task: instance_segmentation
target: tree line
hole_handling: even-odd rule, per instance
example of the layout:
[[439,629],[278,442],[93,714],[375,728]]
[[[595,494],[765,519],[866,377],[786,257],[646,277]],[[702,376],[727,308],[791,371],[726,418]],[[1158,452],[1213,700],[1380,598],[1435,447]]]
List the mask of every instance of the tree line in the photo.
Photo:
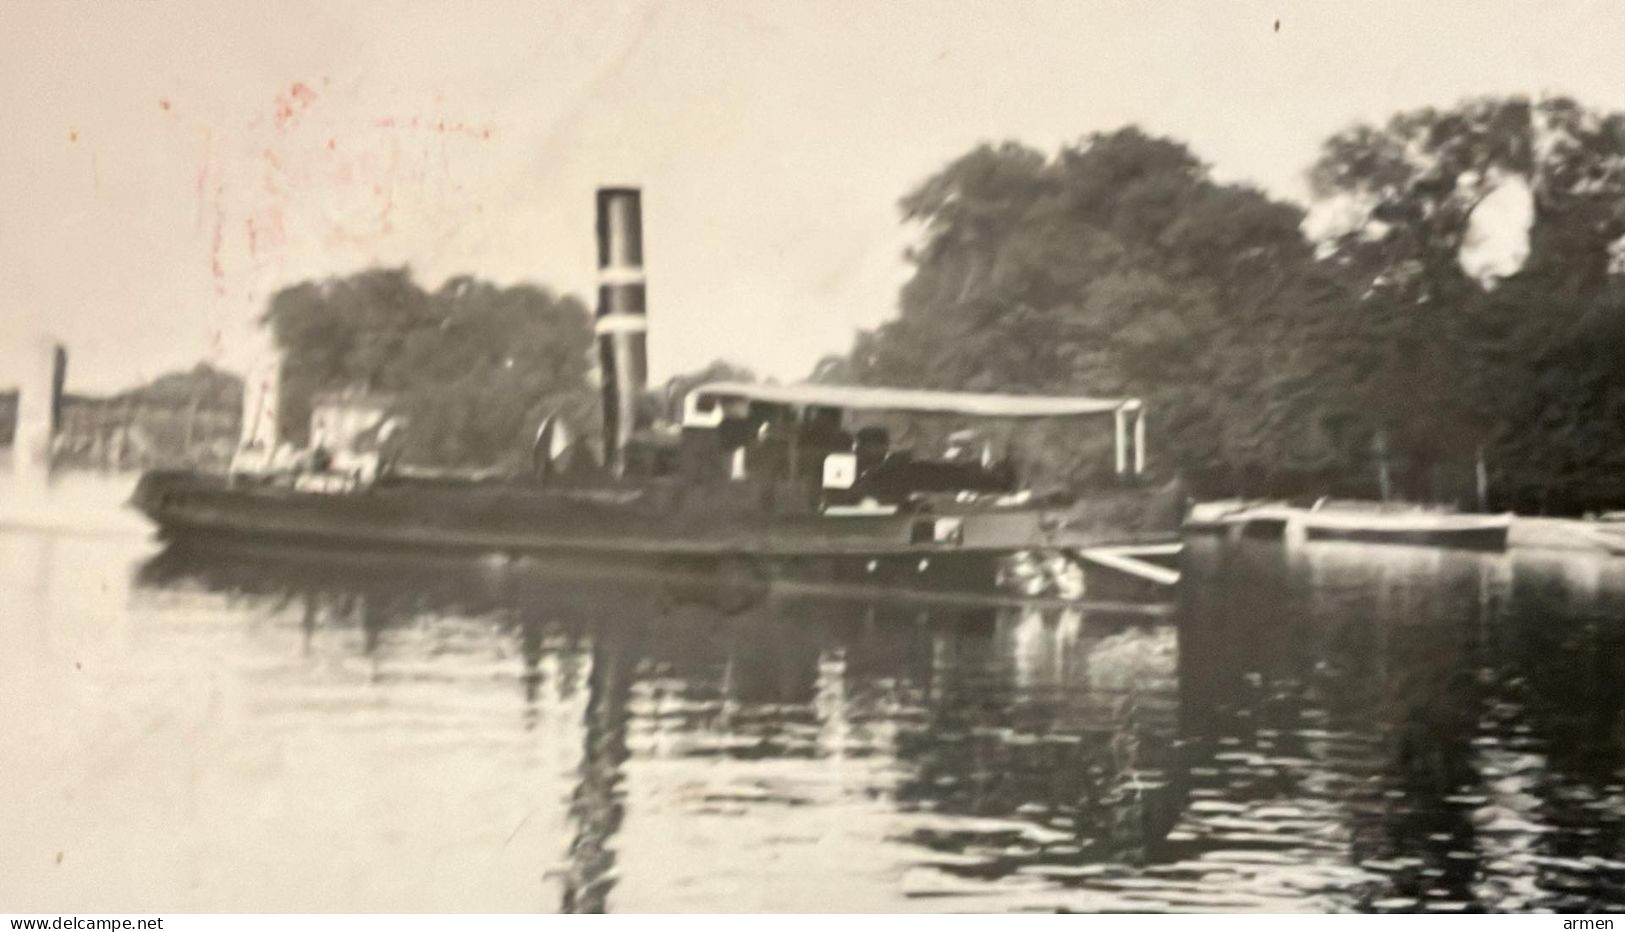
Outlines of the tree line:
[[358,391],[387,400],[408,422],[402,460],[419,466],[523,468],[541,420],[557,413],[573,423],[594,423],[598,401],[589,381],[589,357],[593,336],[589,310],[580,300],[531,285],[501,287],[466,276],[453,278],[431,293],[414,281],[408,268],[369,270],[343,278],[296,284],[274,294],[264,318],[282,355],[280,435],[299,445],[308,442],[313,401],[325,391]]
[[[951,162],[901,199],[902,216],[923,229],[896,318],[858,336],[850,352],[823,360],[815,377],[830,381],[940,388],[1139,396],[1149,401],[1160,472],[1180,474],[1198,495],[1395,497],[1534,511],[1576,511],[1620,505],[1625,463],[1625,359],[1615,353],[1625,321],[1625,115],[1592,111],[1572,100],[1509,97],[1400,113],[1382,125],[1357,125],[1326,140],[1309,172],[1315,207],[1344,220],[1315,241],[1303,231],[1306,209],[1245,185],[1219,183],[1187,145],[1130,128],[1095,135],[1050,155],[1017,143],[979,146]],[[1065,436],[1042,451],[1054,469],[1099,470],[1101,457]],[[1476,255],[1486,235],[1508,236],[1517,240],[1498,265]],[[1525,211],[1501,211],[1501,230],[1484,229],[1497,198]]]
[[[1382,124],[1358,124],[1326,140],[1309,172],[1311,204],[1294,204],[1244,184],[1222,183],[1186,144],[1129,127],[1089,136],[1049,154],[1016,142],[981,145],[954,159],[901,198],[902,219],[921,228],[897,315],[818,365],[817,381],[965,390],[1139,396],[1149,403],[1154,471],[1181,476],[1195,495],[1393,497],[1539,512],[1569,512],[1618,506],[1625,459],[1625,364],[1614,351],[1625,332],[1625,114],[1600,112],[1567,98],[1497,97],[1399,113]],[[433,465],[513,466],[525,461],[537,422],[556,411],[590,432],[597,423],[597,394],[590,381],[591,317],[582,301],[532,286],[499,287],[464,276],[430,293],[399,268],[283,288],[265,316],[285,356],[283,433],[298,440],[308,429],[310,397],[321,390],[356,386],[393,396],[412,422],[407,459]],[[1037,472],[1084,482],[1110,469],[1095,432],[1044,427],[1025,451]],[[706,375],[749,376],[719,363],[707,373],[679,377],[644,400],[652,415],[672,415],[683,391]],[[1497,211],[1513,245],[1498,258],[1480,256]],[[1312,236],[1304,230],[1309,210],[1339,221]]]

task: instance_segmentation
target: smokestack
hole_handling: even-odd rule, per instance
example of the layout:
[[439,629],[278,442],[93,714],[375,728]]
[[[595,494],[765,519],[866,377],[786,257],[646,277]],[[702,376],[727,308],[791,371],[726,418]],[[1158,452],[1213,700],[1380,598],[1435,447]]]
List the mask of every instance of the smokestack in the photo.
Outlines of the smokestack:
[[637,425],[637,403],[647,384],[646,332],[647,328],[645,279],[643,267],[641,196],[638,188],[599,188],[596,203],[599,280],[599,291],[595,322],[603,397],[605,460],[617,477],[625,473],[625,451]]

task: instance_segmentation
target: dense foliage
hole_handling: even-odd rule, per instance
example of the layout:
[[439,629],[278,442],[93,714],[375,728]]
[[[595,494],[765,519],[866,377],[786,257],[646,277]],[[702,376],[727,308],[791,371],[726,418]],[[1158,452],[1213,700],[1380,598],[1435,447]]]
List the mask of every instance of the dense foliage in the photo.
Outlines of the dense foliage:
[[[1338,464],[1336,417],[1344,413],[1335,387],[1308,375],[1327,369],[1314,323],[1337,314],[1343,293],[1300,233],[1302,211],[1247,187],[1217,184],[1185,146],[1128,129],[1092,138],[1050,157],[1018,145],[983,146],[953,162],[902,200],[904,215],[924,228],[898,318],[859,338],[850,357],[821,364],[819,378],[922,387],[1143,397],[1149,404],[1156,461],[1213,484],[1263,486],[1289,475],[1318,474]],[[1057,428],[1020,451],[1040,474],[1086,476],[1109,469],[1109,420],[1095,429]]]
[[[1572,101],[1511,99],[1400,114],[1382,127],[1357,126],[1328,140],[1311,174],[1318,207],[1340,207],[1348,220],[1317,244],[1304,233],[1304,210],[1244,186],[1218,183],[1186,146],[1130,128],[1089,138],[1049,156],[1017,144],[979,147],[950,163],[903,199],[901,210],[923,233],[897,318],[857,338],[851,353],[823,361],[814,376],[824,380],[962,389],[1142,396],[1151,406],[1156,467],[1183,475],[1200,493],[1392,495],[1473,503],[1481,473],[1494,504],[1569,510],[1610,504],[1625,452],[1625,368],[1608,349],[1625,330],[1619,239],[1625,232],[1625,116],[1592,114]],[[1532,203],[1527,249],[1496,266],[1469,255],[1483,234],[1474,224],[1480,206],[1507,192]],[[1053,433],[1036,448],[1046,467],[1080,477],[1104,469],[1103,449],[1080,438],[1102,431]]]
[[[1327,141],[1311,175],[1318,197],[1352,203],[1355,221],[1327,243],[1330,261],[1346,274],[1353,288],[1346,345],[1354,366],[1354,389],[1377,436],[1391,439],[1401,482],[1417,497],[1446,496],[1464,461],[1482,461],[1492,504],[1530,510],[1578,510],[1619,504],[1618,479],[1625,457],[1625,365],[1614,351],[1625,311],[1620,245],[1625,229],[1625,115],[1592,113],[1570,99],[1476,99],[1447,110],[1426,109],[1397,115],[1382,127],[1358,126]],[[1469,261],[1477,211],[1509,190],[1526,201],[1528,231],[1517,260],[1486,272]]]
[[465,277],[450,280],[435,292],[425,292],[404,269],[367,271],[343,279],[302,283],[277,292],[265,317],[284,356],[281,426],[284,436],[301,443],[308,433],[312,397],[323,391],[356,390],[388,396],[409,422],[402,458],[408,463],[437,466],[513,466],[526,462],[538,425],[549,413],[560,412],[582,435],[596,432],[598,398],[587,381],[592,332],[587,308],[578,301],[528,284],[504,288]]

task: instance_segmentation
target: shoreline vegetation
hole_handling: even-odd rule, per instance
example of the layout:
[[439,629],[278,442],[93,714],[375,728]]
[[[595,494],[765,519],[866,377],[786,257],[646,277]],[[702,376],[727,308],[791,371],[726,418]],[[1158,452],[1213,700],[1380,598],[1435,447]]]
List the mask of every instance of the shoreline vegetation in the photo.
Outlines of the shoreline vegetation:
[[[901,219],[922,229],[895,317],[820,362],[810,377],[819,382],[980,391],[1145,397],[1159,439],[1150,479],[1179,479],[1193,498],[1410,500],[1484,511],[1575,515],[1625,506],[1625,360],[1614,349],[1625,344],[1625,114],[1596,112],[1569,98],[1484,97],[1354,126],[1327,139],[1307,172],[1313,197],[1307,206],[1278,199],[1246,184],[1220,183],[1187,144],[1130,127],[1091,135],[1049,154],[1016,142],[981,145],[951,161],[900,199]],[[282,429],[295,442],[307,433],[312,398],[324,391],[359,389],[392,397],[412,426],[402,461],[426,467],[523,469],[538,422],[557,414],[584,440],[596,435],[598,395],[590,380],[591,317],[584,302],[535,285],[500,287],[463,276],[428,292],[402,267],[289,286],[274,294],[263,319],[284,354]],[[1012,440],[1040,474],[1086,485],[1108,477],[1093,432],[1048,428]],[[684,391],[707,378],[750,379],[749,371],[721,362],[649,392],[648,410],[669,417]]]
[[[851,353],[824,361],[819,374],[831,380],[996,390],[1130,394],[1147,398],[1163,451],[1153,467],[1179,472],[1196,497],[1394,499],[1447,503],[1471,510],[1575,514],[1618,507],[1625,456],[1625,366],[1612,351],[1625,333],[1625,115],[1592,112],[1572,100],[1511,97],[1401,113],[1382,125],[1357,125],[1327,140],[1310,172],[1319,239],[1304,233],[1309,211],[1244,185],[1219,184],[1186,145],[1129,128],[1090,137],[1050,155],[1019,145],[982,146],[951,163],[902,200],[903,215],[925,229],[896,319],[859,336]],[[1524,206],[1496,229],[1486,205]]]

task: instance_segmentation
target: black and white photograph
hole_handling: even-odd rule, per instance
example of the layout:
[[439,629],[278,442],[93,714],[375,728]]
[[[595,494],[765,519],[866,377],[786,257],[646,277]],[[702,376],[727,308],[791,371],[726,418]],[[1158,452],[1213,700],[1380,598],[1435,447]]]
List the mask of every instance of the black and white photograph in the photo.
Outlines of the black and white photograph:
[[649,914],[1552,914],[1544,928],[1608,929],[1625,906],[1625,6],[1616,0],[1142,0],[278,0],[0,0],[0,909],[9,929],[187,929],[194,913],[246,930],[254,916],[403,918]]

